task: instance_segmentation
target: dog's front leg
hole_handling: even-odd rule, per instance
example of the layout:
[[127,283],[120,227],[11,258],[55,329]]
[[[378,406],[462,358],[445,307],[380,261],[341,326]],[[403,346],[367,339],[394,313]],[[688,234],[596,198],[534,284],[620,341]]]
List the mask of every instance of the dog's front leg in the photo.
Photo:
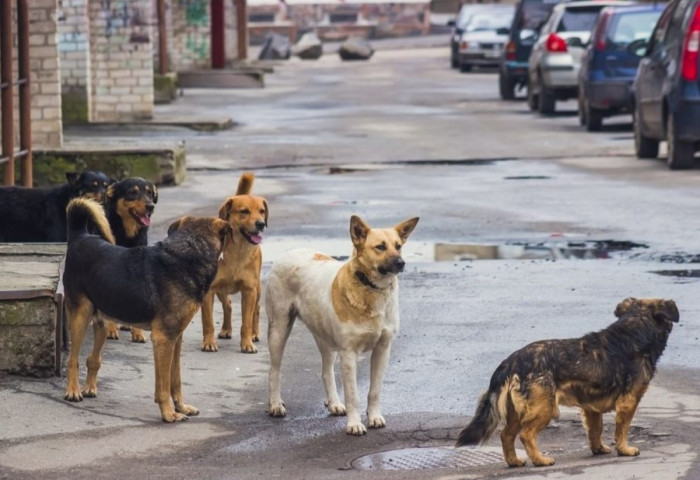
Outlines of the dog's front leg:
[[245,353],[257,353],[257,349],[253,343],[253,319],[257,305],[258,294],[256,288],[246,288],[241,291],[242,303],[242,322],[240,336],[241,334],[240,343],[241,351]]
[[618,398],[615,405],[616,417],[615,442],[617,451],[619,456],[636,456],[640,453],[638,448],[629,446],[627,439],[630,425],[638,404],[649,385],[643,385],[636,391],[634,391],[622,397]]
[[366,433],[366,428],[361,421],[361,415],[359,409],[359,398],[357,390],[356,372],[357,366],[357,354],[353,351],[341,351],[340,355],[341,371],[345,400],[347,418],[346,429],[346,433],[352,435],[362,435]]
[[172,338],[172,334],[167,331],[158,321],[154,321],[152,326],[151,339],[154,351],[155,375],[155,401],[158,405],[161,412],[162,420],[168,423],[180,421],[187,419],[186,415],[175,411],[171,401],[171,381],[173,361],[177,338]]
[[218,351],[218,348],[214,333],[215,333],[213,314],[214,304],[214,297],[215,293],[213,290],[209,290],[203,300],[201,307],[201,314],[203,333],[203,340],[202,351],[209,352],[214,352]]
[[368,407],[367,409],[368,423],[369,428],[383,428],[386,424],[385,418],[381,415],[380,398],[383,380],[388,364],[390,353],[392,339],[384,334],[372,351],[370,369],[370,387],[368,397]]
[[183,338],[183,334],[181,333],[176,341],[171,369],[170,386],[171,396],[173,400],[176,411],[189,416],[197,415],[199,414],[199,410],[193,406],[185,404],[181,389],[181,373],[180,364],[181,350]]

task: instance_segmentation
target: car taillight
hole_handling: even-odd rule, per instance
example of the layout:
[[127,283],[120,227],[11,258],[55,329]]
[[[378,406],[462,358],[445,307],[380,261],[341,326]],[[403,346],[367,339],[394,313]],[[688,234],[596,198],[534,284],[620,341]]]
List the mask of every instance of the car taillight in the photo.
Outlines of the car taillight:
[[517,46],[516,46],[515,42],[511,41],[506,45],[505,52],[505,56],[506,60],[512,61],[516,60],[516,50]]
[[566,41],[555,33],[551,33],[547,38],[546,43],[546,50],[549,52],[556,52],[565,53],[568,51]]
[[606,36],[607,25],[612,15],[610,11],[603,10],[601,17],[597,24],[594,35],[594,43],[596,51],[605,51],[606,45]]
[[700,4],[696,8],[687,33],[685,38],[682,59],[682,76],[686,81],[698,81],[698,66],[700,46]]

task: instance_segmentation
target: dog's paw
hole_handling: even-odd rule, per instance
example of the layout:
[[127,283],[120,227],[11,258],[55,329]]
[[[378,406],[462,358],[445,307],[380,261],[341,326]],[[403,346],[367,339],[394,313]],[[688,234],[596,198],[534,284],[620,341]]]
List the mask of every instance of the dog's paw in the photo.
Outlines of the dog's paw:
[[268,409],[268,414],[272,417],[282,417],[286,416],[286,410],[283,402],[275,402],[271,403]]
[[329,411],[332,416],[346,416],[346,408],[341,402],[333,403],[327,401],[323,403]]
[[625,447],[618,447],[617,450],[618,456],[637,456],[640,454],[640,450],[638,448],[634,447],[627,446]]
[[217,342],[209,342],[205,341],[204,343],[203,341],[202,351],[207,352],[216,352],[218,351],[218,347],[216,343]]
[[366,434],[367,430],[365,426],[360,422],[354,423],[355,422],[346,424],[346,434],[350,435],[359,436]]
[[252,341],[255,342],[259,342],[260,339],[259,334],[254,334],[252,338]]
[[555,460],[553,458],[544,456],[540,456],[539,458],[533,459],[533,463],[536,467],[547,466],[551,466],[555,464]]
[[195,407],[191,405],[185,404],[181,404],[175,403],[175,408],[176,412],[181,413],[188,416],[195,416],[200,414],[199,410]]
[[91,386],[86,385],[83,389],[81,393],[84,399],[85,398],[93,398],[97,397],[97,385]]
[[107,333],[106,338],[109,340],[119,340],[119,334],[117,329],[113,329],[115,330],[108,330]]
[[223,339],[231,339],[232,337],[232,331],[228,330],[224,330],[222,329],[218,335],[218,338]]
[[251,342],[247,343],[241,343],[241,352],[244,353],[251,353],[249,354],[257,353],[257,347]]
[[383,428],[387,425],[386,424],[385,418],[381,415],[373,415],[368,418],[368,427],[371,428]]
[[511,467],[521,467],[525,465],[527,461],[518,457],[516,457],[512,460],[507,460],[508,466]]
[[172,412],[162,413],[162,421],[166,423],[171,423],[185,421],[189,420],[187,415],[173,411]]
[[131,327],[126,325],[120,325],[119,328],[119,330],[126,331],[130,331],[131,329]]
[[132,329],[132,331],[131,342],[136,343],[146,343],[146,339],[143,331],[136,331],[136,329]]
[[64,394],[64,399],[71,402],[79,402],[83,401],[83,397],[81,393],[78,391],[67,391],[65,395]]
[[603,445],[602,444],[597,448],[592,449],[592,454],[597,455],[607,454],[611,453],[611,450],[609,446]]

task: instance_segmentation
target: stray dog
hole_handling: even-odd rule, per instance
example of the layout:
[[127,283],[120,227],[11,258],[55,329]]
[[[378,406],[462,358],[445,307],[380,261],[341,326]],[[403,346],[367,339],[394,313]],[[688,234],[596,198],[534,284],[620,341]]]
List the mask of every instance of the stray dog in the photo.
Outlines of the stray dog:
[[[231,235],[231,225],[219,219],[187,217],[180,221],[169,237],[153,246],[126,248],[113,245],[115,241],[102,207],[91,200],[75,199],[69,205],[67,214],[68,228],[68,246],[63,277],[66,310],[68,314],[71,342],[68,364],[68,379],[65,399],[69,401],[82,401],[83,397],[95,397],[97,393],[97,376],[101,363],[101,351],[106,339],[106,330],[99,316],[94,322],[94,344],[92,352],[87,359],[87,379],[81,393],[78,378],[78,360],[86,329],[96,310],[113,321],[134,325],[151,331],[155,362],[155,401],[159,406],[163,422],[177,422],[199,413],[195,407],[185,404],[181,393],[180,358],[183,332],[198,309],[216,274],[218,258],[222,251],[225,238]],[[99,235],[89,235],[88,227],[98,230]]]
[[610,448],[602,443],[603,413],[616,410],[615,447],[619,456],[637,456],[640,450],[628,445],[627,436],[634,413],[656,370],[656,364],[664,350],[673,325],[679,321],[679,311],[673,300],[627,298],[615,307],[615,314],[618,320],[607,328],[576,339],[548,340],[534,342],[515,352],[500,364],[491,378],[489,389],[481,398],[474,417],[468,426],[461,432],[456,447],[484,443],[498,427],[502,418],[506,424],[500,435],[505,460],[510,467],[522,466],[526,461],[516,456],[514,442],[518,432],[529,458],[535,466],[549,466],[555,463],[554,459],[542,455],[537,444],[536,437],[558,413],[558,404],[580,407],[591,450],[594,455],[610,453]]
[[[137,177],[133,177],[116,182],[109,186],[106,192],[104,206],[109,224],[116,241],[116,245],[125,247],[148,246],[148,240],[147,234],[151,221],[151,217],[158,199],[157,187],[147,180]],[[145,335],[143,330],[135,327],[121,326],[122,330],[131,330],[131,342],[145,343]],[[106,322],[107,339],[119,340],[119,326],[112,322]]]
[[[283,351],[295,319],[300,319],[312,333],[322,356],[322,376],[326,393],[325,405],[332,415],[345,415],[347,410],[346,434],[365,435],[366,429],[361,420],[356,378],[357,358],[363,352],[371,350],[371,373],[367,412],[369,428],[383,428],[386,423],[380,411],[380,393],[389,358],[391,343],[399,327],[398,286],[397,274],[403,271],[405,264],[400,250],[419,221],[417,217],[404,221],[393,228],[372,229],[359,217],[351,216],[350,235],[355,249],[348,263],[341,263],[328,256],[311,250],[302,249],[289,251],[284,259],[275,263],[269,276],[266,293],[266,311],[269,325],[268,340],[270,359],[268,413],[275,418],[287,415],[280,393],[280,370]],[[336,388],[334,371],[335,354],[339,351],[345,404],[340,402]]]
[[214,295],[218,297],[222,304],[224,316],[222,327],[218,337],[224,339],[232,339],[232,307],[229,295],[241,292],[241,301],[242,321],[240,335],[240,348],[243,353],[256,353],[257,349],[253,342],[259,341],[259,307],[262,290],[261,281],[262,254],[260,246],[263,231],[267,226],[269,211],[267,203],[264,198],[251,195],[254,178],[252,172],[241,175],[235,196],[228,197],[219,209],[219,218],[228,222],[233,228],[232,241],[226,244],[224,258],[219,264],[219,269],[216,277],[202,304],[203,351],[214,352],[218,350],[213,319]]
[[75,172],[66,173],[67,183],[51,188],[30,188],[10,186],[0,188],[0,242],[66,242],[66,208],[71,199],[79,197],[90,198],[101,203],[108,186],[115,181],[100,171],[85,171],[81,173]]

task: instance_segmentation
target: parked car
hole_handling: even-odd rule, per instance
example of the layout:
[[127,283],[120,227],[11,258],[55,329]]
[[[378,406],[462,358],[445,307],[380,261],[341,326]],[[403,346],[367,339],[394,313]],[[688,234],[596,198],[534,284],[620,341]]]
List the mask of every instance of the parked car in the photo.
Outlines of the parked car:
[[641,58],[627,48],[631,43],[648,40],[665,5],[658,3],[626,7],[608,7],[602,10],[593,29],[592,39],[586,50],[586,54],[581,66],[579,80],[579,121],[589,131],[596,131],[601,129],[603,118],[623,113],[631,113],[631,87]]
[[515,98],[516,89],[521,89],[527,85],[528,67],[528,60],[538,31],[547,19],[555,5],[563,0],[522,0],[517,4],[511,26],[508,41],[505,47],[499,63],[499,90],[501,98],[505,100],[511,100]]
[[590,38],[591,30],[601,10],[607,6],[617,6],[632,5],[631,1],[601,0],[599,1],[579,1],[559,4],[555,6],[540,32],[531,52],[528,69],[528,104],[532,110],[537,110],[544,115],[554,113],[557,100],[565,100],[578,97],[578,82],[579,70],[586,46]]
[[649,42],[633,42],[629,49],[643,55],[632,89],[634,108],[634,128],[635,148],[638,158],[654,158],[658,156],[659,141],[666,140],[668,153],[667,162],[671,169],[691,168],[694,164],[694,155],[700,148],[700,0],[674,0],[666,8],[659,19]]
[[461,7],[454,21],[448,22],[448,26],[453,27],[450,43],[451,58],[450,63],[452,68],[459,68],[459,63],[458,57],[459,53],[459,44],[462,36],[469,21],[475,14],[484,12],[502,6],[498,4],[464,4]]
[[458,61],[460,70],[464,72],[469,71],[475,66],[490,67],[497,66],[507,39],[514,12],[514,5],[500,5],[499,7],[473,15],[465,27],[460,39]]

